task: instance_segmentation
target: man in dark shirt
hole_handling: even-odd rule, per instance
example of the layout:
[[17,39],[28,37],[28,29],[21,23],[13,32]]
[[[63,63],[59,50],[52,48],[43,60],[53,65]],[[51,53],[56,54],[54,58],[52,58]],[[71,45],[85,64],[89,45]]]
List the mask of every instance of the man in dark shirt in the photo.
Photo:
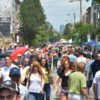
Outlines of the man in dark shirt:
[[91,73],[92,74],[93,72],[93,78],[95,76],[96,72],[100,70],[100,53],[95,55],[95,60],[91,65],[89,71],[89,76],[88,77],[90,82]]

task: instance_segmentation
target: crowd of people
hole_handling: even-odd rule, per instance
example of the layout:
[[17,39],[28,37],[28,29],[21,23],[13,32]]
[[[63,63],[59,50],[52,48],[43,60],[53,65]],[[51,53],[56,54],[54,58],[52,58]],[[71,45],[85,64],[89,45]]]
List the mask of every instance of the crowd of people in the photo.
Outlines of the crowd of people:
[[[5,65],[1,70],[1,77],[2,81],[0,85],[0,100],[51,100],[50,97],[51,89],[51,85],[52,85],[54,89],[57,85],[56,97],[58,95],[60,100],[83,100],[85,97],[87,100],[91,100],[91,97],[89,97],[89,92],[91,87],[93,87],[94,95],[94,100],[100,100],[100,54],[94,53],[87,53],[86,55],[86,50],[80,47],[75,48],[71,47],[73,46],[67,47],[64,45],[59,45],[61,46],[50,47],[46,46],[40,47],[34,47],[32,46],[29,48],[27,50],[23,55],[19,53],[15,61],[12,60],[11,56],[7,55],[5,58]],[[22,79],[23,75],[22,74],[22,70],[23,70],[25,69],[24,79]],[[54,75],[56,75],[55,79]]]

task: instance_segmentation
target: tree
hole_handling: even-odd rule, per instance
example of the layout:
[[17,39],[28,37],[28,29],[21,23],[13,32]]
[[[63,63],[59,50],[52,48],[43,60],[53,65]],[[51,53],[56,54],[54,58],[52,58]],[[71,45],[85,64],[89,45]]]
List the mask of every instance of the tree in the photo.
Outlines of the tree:
[[80,42],[84,42],[87,41],[87,36],[89,33],[92,37],[93,33],[93,25],[91,24],[83,24],[80,22],[75,24],[75,30],[74,28],[75,32],[74,35],[75,33],[74,40],[78,40],[79,41],[80,39]]
[[100,4],[100,0],[92,0],[92,4]]
[[21,25],[20,30],[19,32],[21,36],[22,36],[25,41],[29,41],[28,42],[30,45],[34,39],[35,41],[35,37],[37,33],[38,34],[41,28],[45,23],[45,19],[46,19],[43,9],[41,5],[40,0],[23,0],[25,1],[21,4],[20,9],[20,13],[19,13]]
[[59,40],[60,38],[60,34],[56,31],[54,29],[52,25],[48,22],[46,22],[41,28],[38,32],[38,34],[36,34],[35,39],[32,43],[36,45],[41,44],[43,44],[47,42],[54,42]]
[[69,23],[67,24],[66,25],[64,30],[64,34],[63,34],[66,39],[68,39],[72,38],[72,33],[71,35],[72,32],[71,31],[73,27],[74,26],[70,23]]
[[91,34],[89,35],[93,36],[93,25],[91,24],[82,24],[82,22],[77,22],[79,23],[75,23],[74,28],[71,26],[69,25],[71,24],[67,24],[64,31],[64,38],[65,36],[67,40],[72,39],[74,41],[76,41],[80,43],[86,41],[87,41],[87,34]]

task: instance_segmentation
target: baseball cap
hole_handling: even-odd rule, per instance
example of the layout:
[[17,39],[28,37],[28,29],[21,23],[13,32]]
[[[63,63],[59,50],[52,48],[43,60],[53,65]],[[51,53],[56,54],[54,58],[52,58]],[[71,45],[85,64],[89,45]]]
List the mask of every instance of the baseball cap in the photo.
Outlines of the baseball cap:
[[11,68],[10,71],[9,76],[11,76],[16,75],[21,76],[21,74],[19,68],[15,67]]
[[5,89],[5,88],[10,90],[11,92],[15,92],[19,93],[17,88],[19,87],[16,87],[16,85],[14,81],[7,80],[7,81],[2,82],[2,84],[0,86],[0,90]]

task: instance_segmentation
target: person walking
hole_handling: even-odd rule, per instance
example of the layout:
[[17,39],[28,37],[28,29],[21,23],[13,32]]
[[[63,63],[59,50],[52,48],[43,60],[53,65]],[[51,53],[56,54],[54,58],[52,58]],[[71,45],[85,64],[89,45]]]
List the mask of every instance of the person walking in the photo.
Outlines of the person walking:
[[21,84],[21,74],[19,68],[15,67],[11,68],[9,75],[12,81],[13,81],[18,85],[20,94],[21,96],[21,100],[30,100],[29,91],[26,87]]
[[97,71],[94,77],[93,84],[93,88],[94,92],[95,100],[100,100],[100,70],[98,71]]
[[26,87],[29,88],[30,98],[32,100],[44,100],[43,95],[44,81],[44,77],[40,64],[36,61],[35,60],[32,64],[31,69],[28,80],[26,84]]
[[12,63],[12,59],[10,55],[9,57],[8,54],[5,58],[5,65],[2,69],[1,71],[1,75],[2,81],[11,80],[11,78],[9,76],[10,69],[13,67],[19,67],[17,66]]
[[93,72],[93,78],[95,76],[96,72],[100,70],[100,52],[99,54],[95,54],[95,59],[93,63],[91,65],[89,69],[89,74],[88,79],[89,77],[88,81],[90,81],[91,75]]
[[[46,100],[50,100],[50,79],[51,76],[51,81],[53,86],[53,76],[49,66],[48,67],[48,62],[46,58],[42,58],[41,62],[41,66],[43,67],[41,67],[44,75],[45,77],[44,91],[46,94]],[[49,74],[50,76],[49,78]]]
[[89,90],[92,86],[93,78],[93,73],[91,76],[90,80],[88,80],[89,72],[90,67],[92,63],[93,63],[95,58],[94,55],[93,53],[92,58],[86,65],[85,71],[86,79],[87,83],[86,81],[87,85],[88,93],[89,95]]
[[79,71],[71,73],[69,77],[69,84],[68,82],[69,88],[69,97],[68,95],[69,99],[70,100],[83,100],[83,94],[85,96],[87,100],[90,100],[87,93],[86,84],[86,78],[84,74],[83,74],[85,71],[85,63],[81,62],[77,64],[77,70]]
[[73,70],[73,66],[71,62],[69,61],[71,60],[67,60],[63,62],[62,67],[59,74],[60,79],[57,89],[56,95],[58,96],[60,92],[60,88],[61,86],[61,91],[60,100],[68,100],[68,80],[69,76]]
[[54,83],[53,87],[54,89],[59,78],[59,74],[62,68],[63,63],[67,60],[69,60],[69,57],[67,56],[62,56],[59,67],[57,70],[57,73]]
[[53,56],[53,61],[54,71],[58,69],[57,68],[58,56],[56,51],[55,49]]
[[79,50],[79,56],[75,61],[75,71],[77,71],[77,64],[80,62],[82,62],[86,64],[88,63],[89,59],[85,58],[83,54],[83,50]]

